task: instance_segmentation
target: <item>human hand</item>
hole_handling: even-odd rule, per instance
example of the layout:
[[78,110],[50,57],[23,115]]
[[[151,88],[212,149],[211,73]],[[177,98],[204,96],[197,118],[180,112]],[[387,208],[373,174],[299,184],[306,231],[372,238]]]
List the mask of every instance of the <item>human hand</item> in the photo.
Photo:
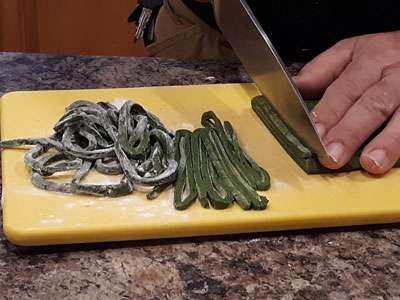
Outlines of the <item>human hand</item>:
[[312,113],[318,131],[326,147],[328,155],[320,158],[321,163],[330,169],[337,169],[346,164],[365,141],[383,124],[388,121],[384,129],[366,145],[362,152],[360,163],[367,172],[374,174],[382,174],[390,170],[400,157],[400,31],[395,32],[366,35],[343,40],[308,63],[294,79],[296,85],[305,97],[317,97],[323,95],[320,101]]

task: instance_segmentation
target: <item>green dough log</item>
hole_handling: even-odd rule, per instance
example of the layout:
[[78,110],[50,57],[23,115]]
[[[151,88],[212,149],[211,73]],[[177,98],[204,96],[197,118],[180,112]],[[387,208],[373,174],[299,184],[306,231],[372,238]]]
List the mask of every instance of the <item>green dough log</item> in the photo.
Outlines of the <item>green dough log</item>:
[[[359,160],[362,147],[361,148],[346,165],[339,169],[335,170],[329,169],[320,164],[316,154],[311,151],[308,146],[304,144],[291,132],[289,128],[283,121],[267,99],[262,96],[258,96],[252,99],[252,107],[258,116],[265,125],[295,162],[308,174],[313,174],[332,173],[353,171],[362,169]],[[310,110],[315,106],[318,101],[305,101]],[[398,161],[394,167],[400,167],[400,161]]]

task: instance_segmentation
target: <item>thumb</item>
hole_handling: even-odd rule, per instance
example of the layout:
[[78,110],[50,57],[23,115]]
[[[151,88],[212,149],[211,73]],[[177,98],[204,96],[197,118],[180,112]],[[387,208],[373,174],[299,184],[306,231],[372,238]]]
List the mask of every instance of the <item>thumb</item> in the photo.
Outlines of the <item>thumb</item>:
[[346,39],[339,42],[332,47],[316,57],[310,62],[304,66],[297,76],[293,77],[293,81],[304,97],[309,98],[313,98],[320,97],[324,91],[341,73],[351,61],[353,52],[358,37]]

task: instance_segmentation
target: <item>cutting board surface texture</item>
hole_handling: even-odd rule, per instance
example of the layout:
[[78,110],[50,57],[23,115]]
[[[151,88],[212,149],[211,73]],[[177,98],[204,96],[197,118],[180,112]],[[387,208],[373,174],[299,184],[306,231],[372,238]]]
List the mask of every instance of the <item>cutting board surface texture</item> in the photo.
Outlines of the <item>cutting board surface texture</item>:
[[[244,211],[236,204],[225,210],[203,209],[198,202],[185,211],[176,211],[173,206],[173,189],[168,190],[155,200],[146,200],[145,194],[136,191],[127,196],[116,198],[100,198],[43,191],[36,188],[30,183],[30,170],[24,164],[25,149],[5,149],[2,154],[3,208],[4,230],[8,240],[20,245],[37,245],[127,240],[253,232],[395,222],[400,221],[400,199],[399,194],[400,170],[393,170],[383,177],[374,177],[359,171],[346,174],[308,175],[302,171],[267,130],[251,108],[251,99],[259,93],[253,84],[225,84],[216,85],[114,89],[22,92],[15,92],[4,95],[1,100],[1,138],[8,139],[23,137],[43,137],[51,135],[53,126],[63,113],[66,106],[77,100],[121,102],[125,99],[134,100],[159,117],[165,125],[174,130],[184,128],[192,130],[200,126],[200,119],[203,112],[213,110],[221,120],[229,120],[234,127],[244,148],[271,176],[271,190],[262,193],[270,200],[268,208],[263,211]],[[116,182],[121,178],[117,176],[109,177],[98,174],[90,174],[88,182]],[[65,180],[65,174],[57,180]]]

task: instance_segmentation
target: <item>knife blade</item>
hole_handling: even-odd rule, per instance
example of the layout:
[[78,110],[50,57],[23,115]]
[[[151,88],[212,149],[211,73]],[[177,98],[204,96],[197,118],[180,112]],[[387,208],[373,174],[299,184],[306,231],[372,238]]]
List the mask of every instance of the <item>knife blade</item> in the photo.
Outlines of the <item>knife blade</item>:
[[246,70],[262,94],[268,99],[284,121],[302,142],[308,146],[319,156],[326,155],[326,150],[317,132],[313,121],[300,93],[294,85],[286,68],[275,48],[253,13],[246,0],[213,0],[213,4],[216,20],[225,38],[227,39]]

